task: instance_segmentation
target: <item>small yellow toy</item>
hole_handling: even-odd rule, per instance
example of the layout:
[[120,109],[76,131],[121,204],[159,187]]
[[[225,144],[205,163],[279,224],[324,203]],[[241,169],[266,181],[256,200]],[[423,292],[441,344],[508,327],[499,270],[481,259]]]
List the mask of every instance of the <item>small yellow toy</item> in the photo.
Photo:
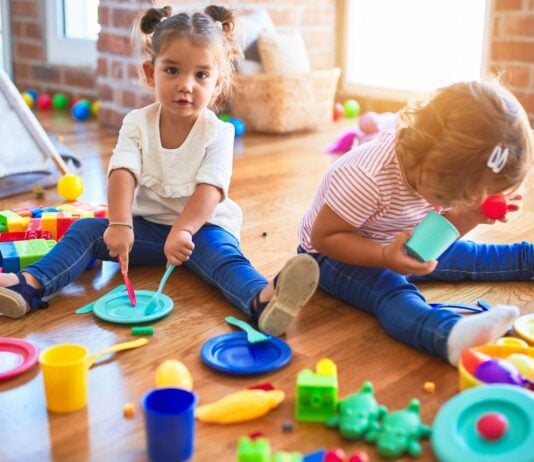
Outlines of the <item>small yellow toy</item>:
[[193,383],[191,375],[187,367],[180,361],[170,359],[172,360],[166,360],[159,365],[156,372],[156,384],[158,388],[172,387],[179,388],[191,391],[193,388]]
[[423,386],[423,390],[428,393],[434,393],[436,387],[434,382],[425,382]]
[[280,390],[274,390],[249,389],[238,391],[225,396],[214,403],[199,406],[196,411],[196,418],[200,421],[208,423],[227,424],[249,421],[260,417],[266,414],[272,409],[276,408],[285,398],[285,393]]
[[63,198],[68,201],[73,201],[80,197],[83,192],[84,187],[83,182],[80,176],[73,174],[68,173],[62,176],[59,180],[57,186],[57,190],[59,194]]
[[135,413],[135,408],[133,403],[128,403],[123,406],[123,414],[125,418],[130,419],[134,417]]

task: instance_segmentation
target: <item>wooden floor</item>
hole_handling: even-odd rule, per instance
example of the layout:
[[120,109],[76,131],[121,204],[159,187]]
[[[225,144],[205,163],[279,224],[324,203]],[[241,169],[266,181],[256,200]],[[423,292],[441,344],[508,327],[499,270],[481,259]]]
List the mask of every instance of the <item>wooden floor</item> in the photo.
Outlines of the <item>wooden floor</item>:
[[[371,460],[379,460],[374,447],[360,442],[348,442],[321,424],[295,424],[294,432],[282,433],[282,423],[294,420],[295,377],[300,370],[313,367],[320,358],[329,357],[337,363],[341,398],[356,391],[365,379],[374,382],[377,399],[391,410],[403,407],[415,396],[422,402],[423,423],[431,424],[439,408],[458,391],[457,371],[443,361],[420,353],[388,337],[373,318],[319,291],[291,327],[286,338],[293,351],[293,359],[287,367],[275,373],[249,378],[224,376],[203,365],[199,356],[201,345],[213,336],[231,331],[224,321],[226,315],[241,315],[220,293],[186,270],[177,268],[164,290],[175,302],[174,313],[155,324],[155,333],[146,347],[117,354],[90,369],[90,397],[87,409],[66,415],[50,414],[46,411],[42,378],[38,366],[20,377],[0,383],[0,461],[146,461],[143,418],[139,405],[140,396],[155,385],[155,369],[165,359],[174,358],[183,361],[191,371],[201,403],[208,403],[228,393],[267,381],[286,392],[286,400],[275,410],[260,420],[229,426],[197,425],[195,461],[235,461],[235,446],[240,436],[259,431],[269,438],[274,450],[293,450],[306,453],[319,448],[342,447],[349,453],[363,449],[367,450]],[[285,137],[248,136],[238,141],[231,195],[245,211],[242,244],[245,253],[262,273],[270,278],[295,251],[297,243],[297,226],[325,170],[337,158],[323,153],[322,149],[348,127],[337,124],[322,133]],[[41,350],[53,344],[75,342],[85,345],[93,352],[118,342],[132,340],[129,327],[102,322],[91,315],[75,315],[74,311],[122,282],[115,263],[107,263],[87,272],[50,301],[50,309],[34,313],[21,320],[0,319],[0,335],[24,338],[36,344]],[[86,189],[82,199],[105,201],[105,174],[107,162],[116,138],[116,132],[99,131],[94,123],[73,123],[68,118],[48,117],[42,121],[49,134],[64,136],[64,143],[83,158]],[[534,291],[532,282],[514,283],[433,283],[420,286],[430,301],[475,302],[479,297],[495,303],[517,304],[523,313],[534,312]],[[508,224],[482,228],[473,235],[479,240],[510,242],[534,238],[534,172],[530,174],[524,210]],[[131,268],[130,276],[136,288],[155,290],[164,269]],[[0,208],[37,204],[37,199],[29,194],[0,200]],[[122,408],[126,402],[136,403],[135,419],[123,419]],[[435,460],[429,443],[425,442],[421,461]],[[60,203],[54,189],[50,189],[44,202],[53,205]],[[436,382],[436,393],[428,394],[421,389],[425,381]]]

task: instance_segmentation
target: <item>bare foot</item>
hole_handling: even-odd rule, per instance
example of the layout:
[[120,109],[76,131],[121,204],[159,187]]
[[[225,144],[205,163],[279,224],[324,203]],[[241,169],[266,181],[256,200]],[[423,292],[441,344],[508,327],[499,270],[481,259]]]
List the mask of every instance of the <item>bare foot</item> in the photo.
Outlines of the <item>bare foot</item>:
[[[0,287],[8,287],[13,285],[17,285],[19,283],[19,279],[15,273],[0,273]],[[39,280],[37,280],[34,276],[29,273],[24,272],[20,274],[22,274],[28,284],[34,288],[37,289],[41,288],[42,286]]]

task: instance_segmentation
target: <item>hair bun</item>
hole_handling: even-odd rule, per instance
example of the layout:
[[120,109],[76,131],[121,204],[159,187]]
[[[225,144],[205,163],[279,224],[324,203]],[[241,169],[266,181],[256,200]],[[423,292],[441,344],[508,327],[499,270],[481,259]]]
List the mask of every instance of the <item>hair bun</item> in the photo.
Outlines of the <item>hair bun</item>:
[[158,9],[156,8],[152,8],[148,9],[142,18],[140,24],[140,28],[143,33],[147,34],[151,34],[155,29],[157,25],[161,23],[162,19],[169,17],[172,13],[172,7],[166,6]]

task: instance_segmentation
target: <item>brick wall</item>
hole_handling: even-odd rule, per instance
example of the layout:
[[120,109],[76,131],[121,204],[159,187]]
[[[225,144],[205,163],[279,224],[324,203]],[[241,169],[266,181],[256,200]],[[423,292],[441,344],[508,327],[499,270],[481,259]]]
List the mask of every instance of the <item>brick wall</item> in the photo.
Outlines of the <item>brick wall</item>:
[[495,8],[493,14],[492,35],[493,39],[490,56],[490,68],[496,72],[505,71],[503,75],[504,79],[517,97],[529,115],[532,127],[534,124],[534,0],[495,0]]
[[[47,63],[44,2],[40,0],[11,0],[14,69],[15,81],[20,89],[32,87],[40,91],[50,92],[63,91],[71,95],[102,99],[100,121],[103,126],[119,127],[125,113],[135,107],[140,107],[151,101],[151,96],[140,86],[137,70],[141,57],[132,52],[130,37],[132,23],[139,13],[151,5],[150,0],[100,0],[99,16],[102,29],[98,42],[99,56],[97,70],[51,65]],[[534,0],[494,0],[494,10],[492,14],[492,38],[489,65],[493,71],[507,70],[504,77],[527,111],[534,126]],[[339,0],[226,0],[224,4],[240,10],[244,14],[262,8],[267,8],[278,28],[283,31],[299,28],[304,36],[313,67],[329,67],[335,65],[336,53],[336,6]],[[171,4],[178,8],[199,9],[212,2],[205,0],[157,0],[156,5]],[[364,100],[367,110],[371,107],[376,111],[396,109],[397,103]]]
[[11,16],[11,26],[13,54],[13,71],[15,83],[21,91],[32,88],[41,93],[53,94],[57,92],[63,92],[70,96],[77,96],[96,100],[97,95],[95,70],[90,68],[73,67],[49,64],[47,60],[46,39],[46,16],[44,0],[11,0],[10,4]]
[[[98,44],[99,53],[97,87],[102,102],[99,117],[100,123],[104,126],[118,127],[125,113],[135,107],[140,107],[152,101],[151,96],[140,85],[137,70],[142,58],[133,51],[130,39],[132,24],[139,13],[152,5],[149,0],[100,0],[99,19],[102,28]],[[335,46],[336,0],[247,0],[243,1],[227,0],[221,4],[236,9],[243,15],[259,9],[267,8],[279,31],[298,29],[303,33],[313,67],[333,67],[335,63]],[[164,0],[154,2],[160,6],[168,4],[174,6],[177,11],[181,7],[189,10],[198,10],[216,1],[182,1]]]

